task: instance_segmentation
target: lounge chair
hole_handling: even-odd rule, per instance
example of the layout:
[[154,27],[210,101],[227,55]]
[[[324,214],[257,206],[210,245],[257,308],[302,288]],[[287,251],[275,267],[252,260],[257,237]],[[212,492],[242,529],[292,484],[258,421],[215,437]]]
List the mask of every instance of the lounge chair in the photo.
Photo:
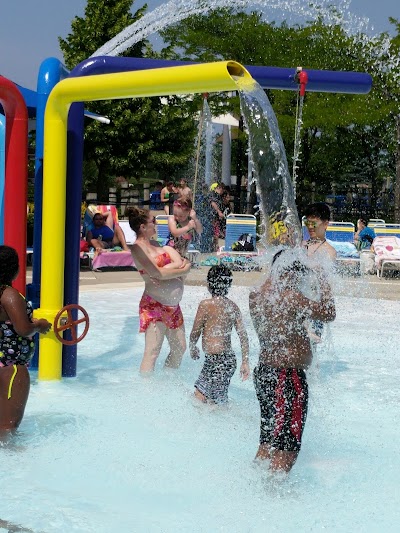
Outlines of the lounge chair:
[[217,254],[220,258],[220,263],[225,265],[234,270],[260,270],[259,262],[255,259],[259,254],[256,243],[257,235],[257,223],[255,215],[243,214],[229,214],[226,221],[225,244],[218,250]]
[[[120,249],[120,247],[114,247],[102,253],[96,253],[93,249],[88,252],[81,253],[81,264],[85,261],[89,262],[89,267],[95,270],[106,270],[110,269],[129,270],[135,269],[134,262],[131,253]],[[115,206],[105,205],[89,205],[84,215],[83,228],[83,235],[86,239],[86,234],[93,226],[92,218],[95,213],[99,211],[103,213],[110,211],[113,217],[114,225],[120,225],[118,219],[118,213]]]
[[385,237],[387,236],[400,237],[400,224],[388,224],[384,223],[386,224],[377,224],[373,226],[373,227],[376,237]]
[[378,278],[383,276],[385,270],[400,270],[400,238],[395,236],[377,236],[373,242],[372,247],[375,254],[375,264]]

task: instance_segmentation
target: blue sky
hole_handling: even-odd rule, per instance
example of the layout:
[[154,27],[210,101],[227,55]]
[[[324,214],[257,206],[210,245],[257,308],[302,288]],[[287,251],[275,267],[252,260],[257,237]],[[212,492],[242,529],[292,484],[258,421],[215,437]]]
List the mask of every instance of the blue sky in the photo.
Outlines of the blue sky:
[[[83,16],[87,0],[3,0],[1,7],[0,47],[1,52],[0,63],[0,74],[24,86],[32,89],[36,89],[37,72],[42,61],[48,57],[55,57],[62,59],[58,44],[58,36],[66,37],[70,30],[71,22],[75,15]],[[369,17],[369,26],[377,32],[390,31],[392,28],[388,21],[389,16],[400,19],[400,11],[398,0],[352,0],[350,4],[350,11],[360,17]],[[166,0],[147,0],[150,11],[162,3],[166,3]],[[142,6],[145,2],[141,0],[136,0],[133,5],[135,10]],[[332,0],[332,4],[340,4],[340,0]]]

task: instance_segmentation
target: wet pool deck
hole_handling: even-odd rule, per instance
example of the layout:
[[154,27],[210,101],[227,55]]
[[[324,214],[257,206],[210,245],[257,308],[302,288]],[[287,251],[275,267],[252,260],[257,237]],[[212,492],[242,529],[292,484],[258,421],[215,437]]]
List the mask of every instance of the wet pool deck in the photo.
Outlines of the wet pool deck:
[[[353,276],[350,275],[341,277],[343,283],[338,283],[336,288],[335,293],[342,296],[355,295],[362,297],[372,297],[377,298],[391,300],[400,300],[400,277],[391,277],[388,275],[384,278],[379,278],[375,275],[359,276]],[[101,289],[102,288],[123,287],[131,287],[144,285],[140,274],[136,271],[108,271],[102,272],[86,269],[82,269],[80,273],[80,291]],[[233,285],[249,287],[259,284],[263,278],[264,272],[244,271],[233,271]],[[186,279],[185,286],[205,286],[206,276],[210,266],[201,266],[197,268],[192,268]],[[27,283],[31,282],[31,269],[29,268],[27,274]],[[371,287],[371,291],[361,290],[367,284]],[[205,258],[201,257],[200,261]]]

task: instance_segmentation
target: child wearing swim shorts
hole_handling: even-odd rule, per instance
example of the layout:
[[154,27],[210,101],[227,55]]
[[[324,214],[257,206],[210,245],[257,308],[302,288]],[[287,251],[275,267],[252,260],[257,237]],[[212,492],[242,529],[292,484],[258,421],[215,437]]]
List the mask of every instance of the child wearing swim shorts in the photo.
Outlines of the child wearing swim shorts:
[[200,302],[190,336],[190,354],[193,359],[199,359],[200,355],[196,343],[202,334],[202,347],[205,354],[205,361],[199,377],[195,383],[195,397],[205,403],[226,403],[228,399],[228,388],[232,377],[236,369],[236,358],[231,346],[231,334],[234,326],[238,334],[241,346],[242,356],[242,363],[240,369],[241,380],[246,380],[249,376],[249,344],[241,313],[237,305],[226,296],[232,283],[232,273],[226,266],[218,265],[210,268],[207,277],[208,287],[211,297]]

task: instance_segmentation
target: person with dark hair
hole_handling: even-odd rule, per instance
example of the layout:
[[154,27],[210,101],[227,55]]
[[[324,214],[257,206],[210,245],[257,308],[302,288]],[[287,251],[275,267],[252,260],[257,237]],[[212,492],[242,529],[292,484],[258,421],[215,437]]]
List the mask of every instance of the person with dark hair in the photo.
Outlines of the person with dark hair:
[[47,333],[51,328],[51,324],[45,319],[32,319],[33,308],[17,290],[12,287],[12,283],[18,274],[19,264],[17,252],[11,247],[3,245],[0,248],[0,438],[11,431],[17,429],[22,420],[30,389],[30,377],[27,367],[34,353],[34,342],[33,337],[35,333]]
[[322,256],[330,258],[333,262],[336,258],[336,249],[327,242],[326,235],[326,231],[329,224],[331,214],[328,205],[322,202],[318,202],[309,205],[305,208],[303,221],[309,232],[309,239],[303,242],[303,246],[306,248],[308,256],[313,256],[321,258]]
[[119,246],[125,251],[130,251],[125,238],[124,232],[117,223],[114,227],[114,222],[112,212],[108,211],[104,213],[97,211],[93,216],[93,228],[87,232],[86,240],[96,251],[97,253],[101,253],[114,247]]
[[192,190],[188,187],[188,182],[185,178],[181,178],[178,187],[177,186],[179,197],[184,197],[192,201],[193,203],[193,195]]
[[173,208],[173,214],[170,215],[168,219],[168,226],[170,233],[168,245],[174,247],[182,257],[185,257],[188,249],[189,245],[196,236],[202,234],[202,225],[197,217],[196,213],[192,207],[192,201],[185,196],[174,201]]
[[175,187],[173,181],[168,181],[162,189],[160,194],[161,200],[162,205],[163,203],[164,210],[167,215],[172,214],[172,206],[174,201],[177,196]]
[[[326,236],[326,232],[331,215],[329,206],[322,202],[318,202],[309,205],[305,208],[303,221],[309,232],[309,240],[303,241],[303,245],[312,264],[316,269],[324,268],[327,270],[331,270],[336,259],[337,255],[335,248],[327,242]],[[309,333],[314,343],[320,343],[323,332],[323,325],[321,321],[310,321]]]
[[186,349],[184,322],[182,312],[179,304],[182,298],[184,286],[183,279],[190,269],[190,262],[180,257],[179,253],[169,246],[161,247],[155,242],[151,240],[155,233],[155,220],[147,209],[132,207],[128,211],[130,227],[136,232],[137,238],[132,248],[132,253],[135,263],[145,283],[145,289],[139,305],[140,331],[145,333],[145,349],[140,368],[141,373],[153,372],[165,336],[170,344],[170,352],[165,363],[165,367],[178,368]]
[[308,390],[306,371],[312,360],[311,342],[307,330],[307,320],[316,319],[325,322],[333,321],[336,313],[334,301],[330,286],[322,271],[318,273],[321,292],[320,300],[316,302],[305,297],[300,290],[310,274],[311,270],[302,263],[300,253],[293,250],[282,250],[274,256],[271,269],[271,274],[260,287],[251,291],[249,298],[250,313],[260,344],[259,362],[254,371],[254,382],[261,413],[260,436],[259,446],[256,456],[256,460],[269,460],[269,470],[289,472],[298,457],[307,414],[308,400]]
[[357,231],[354,236],[354,240],[357,248],[359,251],[364,250],[369,250],[376,236],[374,229],[368,227],[368,220],[363,218],[359,218],[357,222]]
[[242,360],[240,371],[241,379],[246,380],[249,376],[249,344],[241,313],[237,305],[226,296],[232,283],[232,272],[226,266],[219,265],[211,267],[207,276],[208,288],[212,297],[201,301],[198,308],[190,337],[190,354],[193,359],[199,359],[200,355],[196,344],[202,334],[202,347],[205,354],[205,361],[199,377],[195,383],[195,397],[205,403],[226,403],[228,399],[228,388],[232,377],[236,369],[236,358],[231,346],[231,334],[234,326],[238,334],[241,346]]

